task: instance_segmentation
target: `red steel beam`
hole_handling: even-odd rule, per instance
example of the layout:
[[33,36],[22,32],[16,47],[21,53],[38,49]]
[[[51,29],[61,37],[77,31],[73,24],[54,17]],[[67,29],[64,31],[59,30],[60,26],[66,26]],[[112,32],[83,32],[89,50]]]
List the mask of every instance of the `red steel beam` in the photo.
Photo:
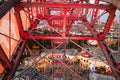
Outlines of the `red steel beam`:
[[[37,18],[42,19],[55,20],[63,20],[63,16],[61,15],[57,16],[59,15],[55,15],[45,14],[44,16],[40,14],[37,14]],[[85,18],[81,16],[79,17],[78,17],[74,15],[70,15],[68,16],[67,14],[66,19],[67,20],[81,20]]]
[[109,14],[110,12],[107,22],[105,26],[104,33],[104,35],[103,33],[104,37],[105,37],[109,31],[113,23],[115,17],[115,13],[116,9],[114,10],[109,10]]
[[64,11],[63,19],[63,23],[62,34],[65,38],[66,35],[66,23],[67,17],[66,19],[67,12],[67,8],[65,8]]
[[[95,22],[94,22],[96,17],[97,17],[99,9],[95,9],[97,8],[93,9],[91,20],[89,24],[90,24],[88,27],[88,28],[94,36],[94,37],[98,37],[96,35],[100,34],[93,28],[93,26]],[[95,4],[99,4],[99,0],[95,0],[94,2]]]
[[12,69],[12,65],[11,65],[10,61],[6,55],[6,54],[2,48],[0,44],[0,61],[2,64],[6,71],[10,71]]
[[[105,41],[101,40],[98,40],[98,42],[103,52],[105,57],[108,62],[108,64],[109,64],[114,75],[116,80],[119,80],[120,78],[120,76],[119,73],[113,68],[116,67],[117,64],[113,56],[112,55],[111,51],[110,51],[108,46],[106,45]],[[112,66],[113,66],[113,67],[112,68]]]
[[11,68],[10,72],[6,72],[2,80],[11,80],[11,79],[14,75],[18,66],[20,62],[20,60],[22,56],[23,51],[24,51],[27,40],[23,40],[21,39],[18,44],[15,51],[14,52],[12,56],[12,61],[11,59],[12,66],[12,70]]
[[[90,39],[95,40],[99,40],[98,37],[102,39],[105,38],[106,35],[110,28],[112,23],[110,23],[114,20],[114,16],[113,16],[115,13],[116,8],[113,6],[106,5],[96,4],[46,4],[42,3],[42,4],[32,2],[28,3],[23,2],[25,3],[20,3],[16,6],[19,7],[28,7],[26,8],[31,7],[36,7],[34,6],[39,7],[39,6],[43,7],[47,7],[62,8],[60,7],[65,8],[88,8],[99,9],[103,9],[107,10],[110,14],[110,16],[104,30],[105,32],[103,34],[99,34],[99,31],[96,35],[96,31],[94,31],[94,30],[91,26],[87,28],[90,28],[90,32],[92,30],[93,35],[95,39],[94,39],[91,37],[83,36],[85,37],[81,37],[77,36],[80,38],[72,37],[72,39],[79,40],[88,40]],[[20,19],[21,21],[21,19],[19,15],[19,14],[18,10],[16,14],[17,16],[15,17],[19,20],[17,20],[19,27],[20,32],[22,36],[22,37],[27,38],[28,38],[28,34],[24,32],[23,33],[22,26]],[[64,17],[57,16],[55,17],[54,15],[42,16],[39,14],[36,16],[41,19],[54,19],[52,20],[57,19],[61,19]],[[56,38],[52,36],[53,37],[49,36],[48,37],[48,38],[47,37],[46,35],[45,37],[40,35],[40,37],[39,35],[38,38],[37,37],[38,36],[33,36],[31,37],[34,38],[39,39],[47,39],[49,38],[52,39],[57,39],[55,38],[61,39],[61,37],[56,37]],[[66,19],[72,19],[70,18],[74,19],[78,19],[77,18],[73,18],[73,16],[71,17],[66,17]],[[57,25],[58,26],[60,25],[54,24],[55,27]],[[70,26],[68,25],[66,24],[66,26]],[[65,39],[64,37],[63,39]],[[52,18],[53,17],[55,18]],[[99,37],[100,36],[102,37]],[[83,39],[84,38],[86,39]]]
[[[21,37],[27,39],[27,38],[32,39],[30,38],[37,39],[43,39],[58,40],[56,39],[61,40],[65,40],[69,39],[74,40],[98,40],[99,43],[102,48],[105,48],[103,44],[100,40],[102,40],[105,36],[108,31],[109,31],[111,24],[112,23],[114,18],[114,14],[116,9],[114,6],[105,5],[97,4],[49,4],[33,3],[29,2],[31,3],[24,3],[26,2],[17,4],[17,7],[15,7],[15,14],[18,25],[19,30]],[[67,36],[68,37],[62,36],[54,36],[46,35],[48,36],[43,35],[35,36],[37,35],[33,36],[28,36],[31,32],[32,34],[32,32],[34,28],[27,34],[27,32],[24,32],[22,23],[21,19],[20,14],[21,7],[39,7],[37,6],[42,7],[48,7],[63,8],[85,8],[89,9],[87,8],[99,9],[103,9],[108,10],[108,11],[110,14],[110,16],[107,23],[105,27],[104,33],[101,37],[101,35],[97,35],[97,37],[96,38],[92,36]],[[12,63],[14,63],[12,70],[6,74],[5,75],[4,80],[10,80],[13,76],[19,63],[21,56],[26,44],[27,40],[22,40],[24,41],[21,41],[19,45],[17,46],[19,46],[16,52],[14,53]],[[114,64],[114,60],[111,56],[112,59],[112,62],[109,61],[111,61],[109,57],[107,56],[109,56],[108,52],[104,49],[103,50],[104,54],[110,65],[114,65],[113,62]],[[118,75],[113,69],[113,72],[117,80],[118,80]]]
[[102,40],[103,38],[104,37],[99,37],[95,38],[90,36],[72,36],[66,37],[68,36],[64,37],[60,36],[56,36],[42,35],[37,35],[39,36],[35,35],[37,36],[29,36],[29,39],[32,39],[30,38],[35,39],[41,39],[46,40],[44,39],[53,40],[64,40],[68,39],[75,40]]
[[[93,9],[92,18],[92,20],[96,18],[98,14],[99,9]],[[99,4],[99,0],[95,0],[94,3],[95,4]]]
[[25,2],[19,3],[18,6],[29,7],[50,7],[63,8],[90,8],[103,9],[110,10],[108,9],[113,10],[111,9],[115,10],[117,8],[111,5],[107,5],[103,4],[105,5],[101,4],[71,4],[73,3],[67,4],[59,4],[61,3],[57,4],[59,3],[54,4],[50,4],[44,3],[46,4],[42,3],[43,4],[39,3],[31,2],[30,3]]
[[23,38],[27,38],[28,36],[29,35],[25,32],[24,32],[23,28],[22,19],[21,21],[20,10],[23,8],[19,6],[20,7],[16,6],[14,7],[15,11],[15,16],[18,27],[20,36]]

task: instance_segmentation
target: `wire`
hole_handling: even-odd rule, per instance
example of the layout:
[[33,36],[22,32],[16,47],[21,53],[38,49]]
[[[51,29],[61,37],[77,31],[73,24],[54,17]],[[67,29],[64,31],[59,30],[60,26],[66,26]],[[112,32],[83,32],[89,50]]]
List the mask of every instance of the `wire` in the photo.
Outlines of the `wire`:
[[12,37],[0,32],[0,34],[4,36],[9,38],[18,42],[19,40],[16,39]]
[[[9,11],[9,36],[11,37],[11,11]],[[9,40],[9,59],[11,56],[11,39],[10,37]]]

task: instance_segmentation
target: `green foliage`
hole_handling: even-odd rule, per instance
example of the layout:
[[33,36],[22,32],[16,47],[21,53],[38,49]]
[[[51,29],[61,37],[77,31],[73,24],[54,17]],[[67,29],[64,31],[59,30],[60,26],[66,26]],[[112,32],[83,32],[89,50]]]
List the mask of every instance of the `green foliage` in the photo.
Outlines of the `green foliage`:
[[100,69],[101,71],[105,71],[107,69],[103,66],[101,66]]
[[[35,42],[34,40],[31,39],[29,39],[27,44],[29,48],[32,49],[32,46],[39,46],[41,50],[42,48],[38,43],[42,44],[44,47],[49,48],[51,47],[51,41],[50,40],[37,40],[37,42]],[[37,43],[37,42],[39,42]]]
[[37,45],[37,43],[31,39],[29,39],[27,43],[28,46],[31,50],[32,48],[33,45]]
[[[67,48],[69,48],[72,49],[70,48],[77,49],[79,48],[74,44],[71,42],[69,42],[67,46]],[[81,44],[83,43],[87,44],[87,41],[79,40],[75,40],[73,41],[79,45],[83,45]]]
[[75,63],[76,65],[80,64],[80,59],[76,57],[75,57],[74,61],[74,65]]
[[46,30],[44,30],[44,34],[50,34],[50,31]]
[[[51,40],[37,40],[37,42],[38,42],[44,46],[45,47],[49,49],[51,48]],[[37,43],[33,40],[31,39],[29,39],[27,44],[30,49],[32,49],[32,46],[39,46],[40,50],[41,49],[43,48]],[[70,42],[67,44],[67,48],[72,49],[73,48],[74,49],[78,49],[79,51],[79,47],[78,47],[74,44]],[[79,45],[81,45],[83,43],[87,44],[87,41],[75,40],[74,42],[78,44]],[[46,32],[44,33],[48,33],[50,32]]]
[[97,68],[97,72],[99,73],[103,73],[107,70],[106,69],[104,66],[100,66],[102,67]]

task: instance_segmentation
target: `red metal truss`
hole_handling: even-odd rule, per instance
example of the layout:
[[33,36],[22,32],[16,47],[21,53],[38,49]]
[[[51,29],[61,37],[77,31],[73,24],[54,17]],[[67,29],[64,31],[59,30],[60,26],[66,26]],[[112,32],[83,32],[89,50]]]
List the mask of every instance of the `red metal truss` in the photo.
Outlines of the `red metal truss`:
[[[24,2],[17,4],[15,7],[16,15],[20,32],[21,33],[21,37],[27,38],[42,39],[68,39],[68,38],[76,40],[91,40],[89,39],[96,40],[100,40],[104,39],[107,33],[110,29],[111,26],[114,19],[116,8],[113,6],[97,4],[98,3],[94,4],[75,4],[71,3],[67,4],[61,4],[55,3],[57,4],[49,3],[38,3],[32,2],[26,3],[28,2]],[[28,12],[31,14],[29,15],[33,17],[32,7],[38,7],[38,8],[40,7],[45,9],[44,11],[40,13],[40,12],[38,13],[34,12],[36,15],[36,19],[44,20],[47,20],[49,25],[52,27],[62,27],[62,31],[61,36],[47,35],[38,35],[40,36],[34,35],[36,36],[28,35],[30,34],[26,31],[23,31],[22,29],[23,27],[21,21],[20,22],[21,18],[20,13],[19,13],[22,9],[27,8],[28,8]],[[71,27],[74,22],[75,21],[78,20],[85,22],[83,23],[87,23],[87,26],[86,26],[92,34],[93,35],[77,36],[69,35],[67,32],[66,28]],[[97,31],[93,28],[93,26],[95,23],[94,21],[97,15],[99,9],[102,10],[106,10],[109,14],[107,22],[105,26],[104,27],[104,31],[101,33]],[[81,15],[80,17],[74,15],[78,15],[78,12],[75,13],[77,14],[73,14],[73,13],[69,15],[66,14],[69,13],[70,13],[71,8],[74,9],[78,8],[82,9],[86,9],[87,10],[92,8],[94,11],[92,15],[93,17],[94,15],[94,19],[92,16],[91,22],[89,22],[86,20],[86,16],[85,15]],[[63,15],[53,15],[49,13],[52,8],[56,10],[58,10],[62,8],[63,12],[62,10]],[[32,18],[31,18],[30,19],[30,20],[32,28],[33,28],[33,25],[32,25],[35,21],[36,20]],[[59,23],[55,24],[57,23],[52,23],[53,20],[57,21]],[[61,23],[60,21],[62,20],[63,22]],[[66,22],[70,21],[69,22],[69,23]],[[31,20],[31,19],[32,19],[32,23]],[[30,8],[32,9],[29,9]]]
[[[119,80],[120,78],[119,74],[114,68],[118,67],[117,66],[117,63],[113,57],[111,52],[108,47],[104,41],[106,35],[109,31],[111,27],[113,20],[114,20],[116,8],[113,6],[109,5],[105,5],[99,4],[99,0],[94,0],[96,1],[95,4],[91,4],[85,3],[85,4],[81,1],[81,3],[72,3],[74,2],[68,3],[60,3],[48,2],[45,0],[42,2],[33,2],[30,0],[27,1],[29,2],[21,2],[15,5],[14,10],[15,8],[15,15],[18,26],[18,27],[21,39],[22,38],[17,46],[16,50],[13,54],[13,56],[11,62],[8,60],[4,54],[4,52],[0,46],[0,53],[2,53],[0,56],[2,56],[1,60],[5,59],[5,61],[6,65],[4,67],[10,70],[6,73],[3,79],[4,80],[9,80],[13,77],[16,70],[18,66],[23,52],[28,39],[33,39],[33,40],[37,39],[46,40],[46,39],[53,40],[91,40],[97,40],[100,46],[103,50],[105,56],[107,60],[109,65],[110,65],[116,79],[117,80]],[[92,26],[95,24],[95,20],[97,19],[99,10],[105,10],[109,15],[106,24],[105,24],[103,32],[99,32]],[[70,30],[71,32],[72,24],[76,21],[77,21],[80,20],[85,26],[91,34],[89,35],[83,35],[83,34],[78,36],[69,34]],[[56,34],[44,34],[34,35],[33,32],[34,31],[41,20],[46,20],[52,32],[52,29],[54,33],[54,30]],[[22,17],[20,14],[21,9],[22,10],[26,10],[28,12],[29,16],[28,18],[31,25],[30,24],[29,30],[25,31],[23,30]],[[93,10],[91,19],[90,20],[90,21],[87,20],[88,10],[91,9]],[[60,12],[60,14],[55,15],[50,13],[52,10]],[[77,75],[76,73],[65,64],[62,61],[61,64],[68,68],[70,70]],[[61,33],[59,30],[57,33],[56,28],[61,28]],[[32,8],[36,8],[36,12],[34,12]],[[40,12],[39,10],[39,7],[42,8]],[[59,47],[58,45],[55,49]],[[83,79],[79,76],[81,80]],[[11,69],[11,65],[13,65],[12,67]],[[83,12],[85,11],[85,13]],[[56,20],[56,24],[55,22]],[[45,22],[44,24],[46,24]],[[84,13],[84,16],[83,14]],[[37,15],[34,15],[35,14]],[[43,47],[44,49],[44,46]]]
[[[24,2],[16,5],[15,8],[16,13],[15,13],[17,21],[19,28],[20,33],[22,38],[31,39],[41,39],[58,40],[90,40],[98,40],[99,43],[102,48],[104,48],[104,43],[101,43],[101,42],[105,37],[108,31],[109,31],[115,16],[115,14],[116,8],[113,6],[97,4],[99,3],[97,1],[96,4],[75,4],[71,3],[69,4],[47,3],[40,3],[30,2],[28,3]],[[75,36],[67,34],[67,30],[66,29],[67,27],[71,27],[74,21],[79,20],[80,20],[85,23],[87,23],[86,14],[85,15],[81,15],[80,13],[80,17],[74,15],[78,15],[78,12],[75,13],[77,14],[74,14],[72,11],[77,8],[83,9],[85,8],[87,10],[91,8],[94,10],[92,14],[92,17],[90,22],[86,26],[91,33],[93,35],[83,35],[79,36],[73,35]],[[62,31],[59,36],[52,35],[46,34],[48,35],[31,35],[32,31],[34,30],[38,23],[34,25],[32,24],[34,24],[36,19],[45,20],[47,20],[47,21],[51,27],[62,27]],[[96,31],[93,27],[94,23],[95,24],[94,20],[96,19],[98,12],[99,8],[100,10],[104,10],[109,13],[109,15],[106,24],[102,33]],[[22,28],[23,28],[21,20],[20,11],[25,8],[28,8],[28,13],[30,13],[29,16],[32,28],[29,34],[29,31],[24,32]],[[37,12],[35,17],[37,18],[35,19],[33,17],[33,12],[32,8],[35,7],[41,7],[45,10],[40,13],[37,11],[35,12]],[[114,63],[116,63],[116,62],[112,56],[104,56],[107,58],[107,59],[110,65],[116,67]],[[56,12],[58,10],[62,8],[62,11],[60,10],[62,13],[62,15],[53,15],[49,13],[51,11],[49,10],[55,9]],[[119,76],[114,69],[112,69],[114,74],[117,80],[119,77]],[[111,51],[107,51],[107,46],[106,49],[102,51],[106,54],[104,55],[106,55]],[[54,20],[58,21],[58,24],[52,23],[53,19]],[[71,24],[67,23],[67,21],[73,22]],[[112,62],[108,59],[108,58],[112,59]],[[67,15],[67,13],[70,13],[70,15]],[[72,13],[69,12],[70,9]],[[59,22],[62,20],[62,23]],[[81,14],[83,12],[82,10]],[[87,11],[86,12],[87,14]]]
[[100,46],[103,51],[105,57],[108,62],[109,66],[110,66],[112,71],[114,75],[116,80],[119,80],[120,78],[120,71],[114,68],[118,67],[117,66],[117,62],[114,58],[110,49],[107,45],[104,40],[98,40],[98,42]]
[[[10,69],[10,71],[5,73],[3,79],[4,80],[9,80],[13,77],[20,62],[21,57],[25,48],[27,40],[20,39],[20,41],[19,41],[17,46],[12,56],[12,59],[9,64],[11,64]],[[2,55],[2,57],[3,57],[3,56]],[[5,58],[5,60],[6,60],[6,59]],[[6,63],[7,65],[7,62]],[[6,67],[5,66],[5,68],[6,68]]]
[[64,40],[68,39],[75,40],[100,40],[104,37],[99,36],[98,38],[93,38],[93,36],[64,36],[66,37],[61,36],[57,36],[51,35],[53,36],[43,35],[37,35],[39,36],[36,35],[34,36],[30,36],[29,39],[33,38],[36,39],[41,39],[45,40],[43,39],[56,40]]
[[24,3],[19,3],[18,6],[29,7],[51,7],[49,8],[53,7],[60,8],[58,7],[65,8],[88,8],[101,9],[111,10],[115,10],[117,8],[111,5],[95,4],[78,4],[80,3],[76,4],[78,3],[74,4],[73,3],[67,4],[63,4],[55,3],[57,4],[51,3],[39,3],[33,2],[27,3],[29,2],[22,2]]
[[9,72],[12,68],[12,65],[9,60],[1,46],[0,44],[0,61],[5,69],[5,70]]

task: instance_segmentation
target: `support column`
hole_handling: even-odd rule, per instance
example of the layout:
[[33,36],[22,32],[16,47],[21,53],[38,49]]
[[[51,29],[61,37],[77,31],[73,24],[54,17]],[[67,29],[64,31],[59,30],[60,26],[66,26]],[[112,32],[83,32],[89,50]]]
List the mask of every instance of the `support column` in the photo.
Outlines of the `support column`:
[[63,37],[67,36],[66,35],[66,17],[67,9],[65,7],[64,11],[63,22],[63,31],[62,34],[63,32]]
[[10,61],[6,55],[4,51],[1,46],[0,44],[0,61],[5,69],[6,71],[10,71],[12,68]]
[[109,48],[106,44],[104,40],[99,41],[98,39],[98,42],[102,50],[105,57],[108,62],[108,64],[109,64],[112,71],[114,75],[116,80],[119,80],[120,79],[120,75],[118,74],[114,68],[115,66],[116,68],[117,63],[114,58]]
[[15,10],[15,16],[17,24],[19,31],[21,37],[24,38],[28,38],[28,33],[27,33],[24,31],[22,22],[21,18],[20,11],[22,8],[21,7],[16,5],[14,8]]
[[23,51],[24,51],[27,40],[23,40],[21,39],[17,46],[15,51],[14,52],[12,56],[11,65],[12,63],[12,68],[10,72],[6,72],[3,78],[3,80],[10,80],[14,75],[18,66],[20,62],[20,60],[22,56]]

